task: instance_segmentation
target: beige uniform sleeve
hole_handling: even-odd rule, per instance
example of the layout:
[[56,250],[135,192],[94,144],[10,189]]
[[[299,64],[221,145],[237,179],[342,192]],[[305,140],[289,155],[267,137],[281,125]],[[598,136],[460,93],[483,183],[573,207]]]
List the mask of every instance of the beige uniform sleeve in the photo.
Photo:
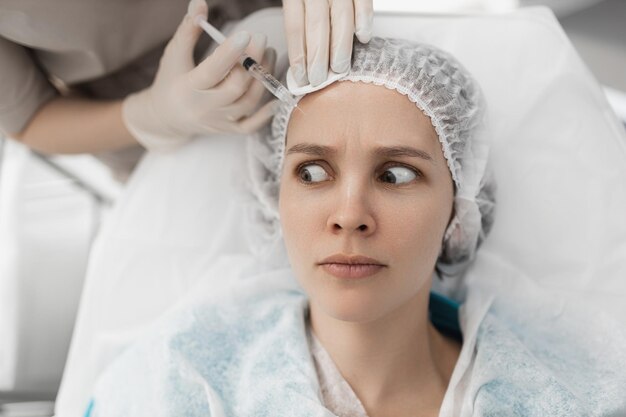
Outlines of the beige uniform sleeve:
[[57,92],[31,57],[27,49],[0,36],[0,130],[6,134],[21,132],[27,125],[38,109],[46,102],[55,96]]

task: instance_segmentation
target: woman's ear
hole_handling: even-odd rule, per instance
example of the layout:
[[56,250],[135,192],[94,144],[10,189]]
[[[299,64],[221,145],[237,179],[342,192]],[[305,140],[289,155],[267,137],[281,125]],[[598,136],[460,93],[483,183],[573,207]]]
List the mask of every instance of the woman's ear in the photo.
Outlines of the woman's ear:
[[454,218],[456,214],[455,205],[454,203],[453,203],[451,211],[449,218],[449,220],[446,229],[450,226],[450,224]]
[[[451,225],[452,225],[456,215],[456,209],[455,198],[453,197],[453,202],[447,225],[444,232],[442,243],[439,253],[439,258],[443,254],[445,245],[448,240],[453,232]],[[456,184],[453,183],[453,196],[455,196],[457,191]]]
[[[454,219],[455,219],[456,213],[456,206],[453,200],[453,202],[449,218],[444,234],[443,241],[444,244],[451,233],[450,229]],[[443,249],[443,244],[442,247]]]

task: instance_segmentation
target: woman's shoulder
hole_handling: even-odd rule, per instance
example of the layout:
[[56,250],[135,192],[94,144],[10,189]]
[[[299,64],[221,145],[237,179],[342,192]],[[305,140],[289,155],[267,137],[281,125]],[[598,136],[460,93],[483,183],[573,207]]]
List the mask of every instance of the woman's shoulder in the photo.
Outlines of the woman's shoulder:
[[472,369],[471,390],[475,396],[474,404],[479,415],[562,416],[570,416],[587,415],[575,395],[551,368],[556,365],[558,368],[563,359],[555,356],[548,361],[536,355],[505,323],[492,313],[487,313],[479,328],[476,342],[475,357]]
[[242,303],[232,304],[228,302],[203,303],[173,312],[156,323],[150,331],[118,357],[98,379],[94,393],[94,416],[160,415],[163,409],[171,410],[168,415],[206,415],[206,410],[217,407],[228,408],[244,406],[235,404],[235,400],[245,394],[249,395],[248,405],[263,403],[252,399],[268,394],[264,389],[253,386],[264,380],[280,385],[280,374],[287,384],[286,374],[293,373],[292,380],[298,383],[297,368],[303,365],[297,362],[309,352],[305,341],[304,310],[307,300],[298,291],[280,291],[270,297],[253,297]]
[[[510,307],[504,308],[500,305],[488,310],[478,327],[468,395],[474,398],[475,415],[562,416],[613,415],[614,411],[626,412],[626,378],[624,374],[625,354],[618,351],[614,340],[610,341],[599,326],[594,327],[589,317],[583,319],[578,312],[571,314],[562,311],[558,320],[551,320],[551,316],[528,312],[522,314]],[[585,327],[580,319],[591,325],[584,333],[580,331]],[[576,330],[576,321],[581,327]]]
[[238,355],[237,351],[245,348],[263,338],[267,332],[280,330],[285,331],[301,328],[307,299],[300,292],[291,290],[277,290],[274,294],[255,297],[232,298],[227,296],[222,300],[213,299],[173,309],[155,321],[139,339],[123,353],[130,356],[134,352],[167,352],[171,355],[175,352],[191,356],[213,356],[222,359]]

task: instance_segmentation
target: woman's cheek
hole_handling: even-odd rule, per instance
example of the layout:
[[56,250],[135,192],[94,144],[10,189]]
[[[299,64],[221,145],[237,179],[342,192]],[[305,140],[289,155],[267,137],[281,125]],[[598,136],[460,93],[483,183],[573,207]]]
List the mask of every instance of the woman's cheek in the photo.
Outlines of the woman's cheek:
[[316,238],[320,230],[320,225],[323,202],[323,198],[316,194],[314,190],[304,190],[304,192],[300,191],[294,195],[295,207],[292,207],[292,211],[295,212],[293,218],[294,222],[292,226],[296,231],[299,240],[306,242],[306,246],[310,244],[311,240]]
[[315,221],[314,212],[312,208],[313,201],[309,201],[311,197],[305,190],[301,190],[297,184],[286,184],[281,188],[280,207],[281,222],[283,227],[283,233],[288,245],[291,244],[299,248],[310,238],[310,233],[311,223]]
[[403,202],[395,206],[392,211],[383,213],[379,218],[382,224],[379,224],[379,229],[387,231],[384,235],[387,247],[392,248],[396,251],[404,251],[408,250],[412,252],[416,250],[421,251],[433,245],[437,239],[441,214],[436,211],[432,205],[427,204],[423,204],[423,201],[416,200],[409,202]]

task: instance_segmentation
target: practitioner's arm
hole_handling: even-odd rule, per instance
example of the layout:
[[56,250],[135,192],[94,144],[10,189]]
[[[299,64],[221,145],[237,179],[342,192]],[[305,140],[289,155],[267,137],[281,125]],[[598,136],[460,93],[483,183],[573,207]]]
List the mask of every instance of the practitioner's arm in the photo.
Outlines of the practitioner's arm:
[[93,153],[121,149],[138,143],[125,126],[122,120],[121,112],[122,100],[102,101],[78,98],[56,97],[44,104],[37,112],[23,131],[15,133],[9,132],[9,136],[42,153]]
[[[220,132],[233,133],[248,133],[258,129],[272,117],[273,102],[259,108],[265,92],[263,85],[254,81],[239,64],[241,54],[246,53],[270,70],[274,67],[275,51],[265,49],[266,37],[260,34],[252,36],[244,31],[230,37],[208,57],[196,66],[193,59],[193,52],[202,30],[193,23],[193,17],[200,15],[206,18],[207,4],[203,1],[191,1],[188,12],[165,49],[154,82],[151,86],[120,101],[101,101],[90,99],[56,97],[51,99],[50,85],[35,85],[49,102],[40,98],[38,109],[25,126],[20,125],[21,131],[15,132],[10,128],[14,121],[11,117],[11,108],[2,118],[6,121],[4,129],[9,135],[42,152],[59,153],[93,152],[118,149],[139,143],[150,149],[169,149],[177,146],[195,135]],[[5,88],[19,95],[10,83],[0,81],[0,94]],[[21,65],[31,70],[36,65],[33,61]],[[28,92],[33,86],[25,81],[22,90]],[[12,106],[17,108],[17,100],[13,101]]]

